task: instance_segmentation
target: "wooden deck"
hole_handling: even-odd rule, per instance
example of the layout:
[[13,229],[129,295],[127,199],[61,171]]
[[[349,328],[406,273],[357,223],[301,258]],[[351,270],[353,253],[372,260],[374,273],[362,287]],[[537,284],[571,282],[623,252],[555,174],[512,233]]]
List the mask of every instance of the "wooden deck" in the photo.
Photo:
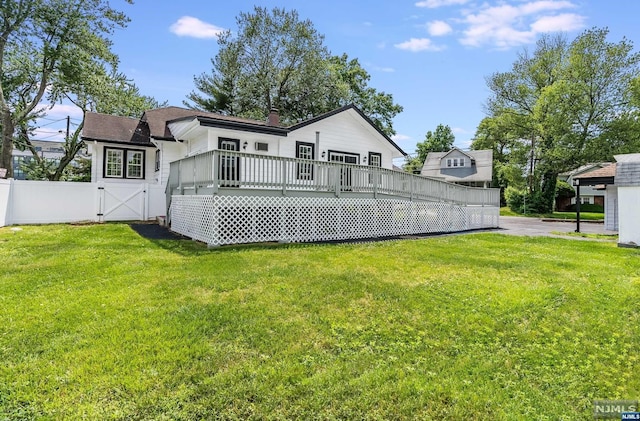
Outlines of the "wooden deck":
[[269,156],[236,152],[215,150],[176,161],[171,164],[170,175],[167,191],[167,195],[232,195],[330,197],[389,198],[413,201],[443,202],[468,206],[484,206],[499,207],[499,189],[488,189],[462,186],[423,176],[371,166]]

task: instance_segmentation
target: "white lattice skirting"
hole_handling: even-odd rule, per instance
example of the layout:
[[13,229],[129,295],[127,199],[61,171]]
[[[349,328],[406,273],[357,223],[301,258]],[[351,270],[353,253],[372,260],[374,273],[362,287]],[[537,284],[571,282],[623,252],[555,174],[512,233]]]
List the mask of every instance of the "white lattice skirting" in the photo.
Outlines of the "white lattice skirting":
[[398,200],[341,198],[234,196],[177,195],[172,197],[171,212],[171,229],[178,233],[213,246],[229,244],[268,242],[308,242],[370,238],[429,233],[442,233],[499,227],[499,207],[464,206],[439,202],[414,202]]

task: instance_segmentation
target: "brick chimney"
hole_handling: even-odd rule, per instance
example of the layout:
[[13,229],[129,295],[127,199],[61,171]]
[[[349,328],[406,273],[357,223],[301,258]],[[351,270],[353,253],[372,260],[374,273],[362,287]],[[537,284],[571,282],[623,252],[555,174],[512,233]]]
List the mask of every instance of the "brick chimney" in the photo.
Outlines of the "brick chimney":
[[278,126],[280,125],[278,109],[272,107],[269,113],[267,120],[267,125],[272,126]]

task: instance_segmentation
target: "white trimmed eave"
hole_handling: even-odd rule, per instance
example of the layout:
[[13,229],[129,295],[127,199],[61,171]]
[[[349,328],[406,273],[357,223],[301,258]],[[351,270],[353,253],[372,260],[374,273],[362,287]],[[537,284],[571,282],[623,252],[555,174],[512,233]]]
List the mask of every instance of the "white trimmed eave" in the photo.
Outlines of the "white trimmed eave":
[[198,134],[199,131],[206,131],[206,129],[201,126],[199,121],[195,116],[193,119],[185,121],[179,121],[168,124],[169,129],[174,138],[178,140],[188,139]]
[[399,150],[379,133],[376,128],[363,119],[356,111],[352,109],[348,109],[347,114],[359,124],[367,130],[380,144],[392,151],[392,159],[399,158],[404,156]]

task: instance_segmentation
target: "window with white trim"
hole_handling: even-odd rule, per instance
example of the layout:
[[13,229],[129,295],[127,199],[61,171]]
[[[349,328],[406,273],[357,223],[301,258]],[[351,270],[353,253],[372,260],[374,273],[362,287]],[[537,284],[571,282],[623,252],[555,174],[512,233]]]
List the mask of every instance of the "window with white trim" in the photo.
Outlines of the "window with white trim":
[[142,151],[137,151],[127,150],[127,171],[126,178],[132,178],[139,179],[143,178],[144,152]]
[[[301,142],[296,142],[296,158],[310,160],[314,160],[315,150],[315,144],[311,143]],[[313,180],[313,164],[309,163],[297,163],[297,178],[303,180]]]
[[[381,157],[381,153],[372,152],[368,152],[368,165],[372,167],[376,167],[380,168],[382,166]],[[371,173],[369,175],[369,183],[374,183],[375,179]],[[379,185],[382,181],[382,175],[378,173],[377,182]]]
[[104,178],[123,178],[123,160],[124,150],[120,149],[105,149],[105,165]]
[[448,168],[449,167],[465,167],[466,162],[465,158],[448,158],[446,162]]
[[117,148],[105,148],[104,175],[105,178],[119,178],[144,179],[144,172],[145,152],[141,150],[133,150]]

